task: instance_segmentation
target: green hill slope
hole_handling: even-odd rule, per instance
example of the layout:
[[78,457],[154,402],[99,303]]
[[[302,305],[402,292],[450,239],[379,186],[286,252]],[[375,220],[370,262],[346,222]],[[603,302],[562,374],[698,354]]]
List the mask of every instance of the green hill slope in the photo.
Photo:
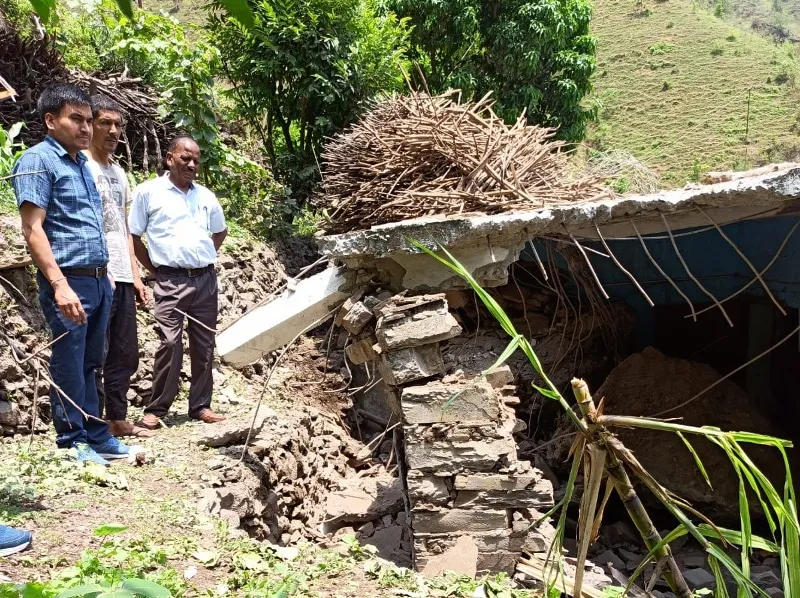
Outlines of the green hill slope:
[[688,0],[669,0],[637,6],[636,0],[596,0],[593,33],[598,37],[598,68],[595,82],[596,96],[602,103],[599,122],[592,132],[591,142],[595,147],[623,149],[660,173],[663,185],[679,185],[695,177],[700,170],[744,168],[763,162],[800,158],[800,91],[795,85],[797,63],[790,45],[780,45],[752,31],[745,30],[714,16],[709,10]]

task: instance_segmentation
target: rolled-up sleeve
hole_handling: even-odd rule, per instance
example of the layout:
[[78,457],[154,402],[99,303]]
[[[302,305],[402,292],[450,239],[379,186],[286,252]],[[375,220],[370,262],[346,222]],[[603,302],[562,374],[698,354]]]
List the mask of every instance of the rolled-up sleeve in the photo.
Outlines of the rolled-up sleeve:
[[128,219],[129,230],[132,235],[138,236],[142,236],[147,229],[148,221],[148,193],[140,188],[136,188],[133,193],[133,198]]
[[46,211],[49,206],[52,189],[51,169],[48,169],[46,162],[43,157],[35,153],[25,153],[20,157],[13,170],[13,184],[18,206],[22,206],[23,202],[28,202]]
[[209,221],[210,231],[212,233],[218,233],[223,232],[227,228],[224,214],[221,206],[216,197],[214,197]]

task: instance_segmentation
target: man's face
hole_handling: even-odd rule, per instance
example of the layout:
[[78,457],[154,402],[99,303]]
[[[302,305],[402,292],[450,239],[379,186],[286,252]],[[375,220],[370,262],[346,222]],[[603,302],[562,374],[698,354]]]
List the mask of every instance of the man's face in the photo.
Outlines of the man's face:
[[68,152],[75,153],[81,150],[88,149],[91,143],[93,130],[92,126],[93,120],[91,108],[87,105],[80,105],[66,104],[57,114],[45,113],[45,121],[49,134],[63,145]]
[[198,145],[192,140],[181,140],[178,144],[174,151],[167,153],[167,165],[173,180],[177,185],[183,187],[187,186],[196,179],[200,164],[200,150]]
[[123,121],[122,116],[119,112],[104,110],[100,110],[93,123],[93,132],[92,145],[94,148],[101,149],[110,154],[114,153],[119,142],[123,129]]

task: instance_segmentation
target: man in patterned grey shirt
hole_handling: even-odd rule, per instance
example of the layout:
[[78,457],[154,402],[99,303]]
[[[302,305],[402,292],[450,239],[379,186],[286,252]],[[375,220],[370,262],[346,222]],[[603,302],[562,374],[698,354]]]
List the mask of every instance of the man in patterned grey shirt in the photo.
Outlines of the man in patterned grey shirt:
[[109,255],[108,272],[114,286],[114,292],[106,339],[106,355],[101,375],[96,376],[100,402],[100,412],[109,422],[109,431],[115,436],[151,437],[155,433],[127,421],[127,395],[132,377],[138,367],[139,359],[136,305],[145,306],[148,302],[147,288],[142,282],[127,224],[127,210],[130,199],[130,191],[125,172],[113,159],[124,125],[124,110],[116,102],[102,95],[92,96],[93,130],[92,143],[86,152],[88,159],[87,165],[93,177],[103,203],[104,228]]

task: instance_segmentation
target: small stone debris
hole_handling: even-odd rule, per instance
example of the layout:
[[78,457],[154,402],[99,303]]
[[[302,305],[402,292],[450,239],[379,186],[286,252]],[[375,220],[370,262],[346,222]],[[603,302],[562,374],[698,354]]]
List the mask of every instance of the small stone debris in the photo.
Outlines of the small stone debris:
[[698,568],[693,569],[688,569],[682,573],[686,581],[693,589],[700,589],[704,588],[713,589],[716,585],[716,579],[713,574],[704,569]]

